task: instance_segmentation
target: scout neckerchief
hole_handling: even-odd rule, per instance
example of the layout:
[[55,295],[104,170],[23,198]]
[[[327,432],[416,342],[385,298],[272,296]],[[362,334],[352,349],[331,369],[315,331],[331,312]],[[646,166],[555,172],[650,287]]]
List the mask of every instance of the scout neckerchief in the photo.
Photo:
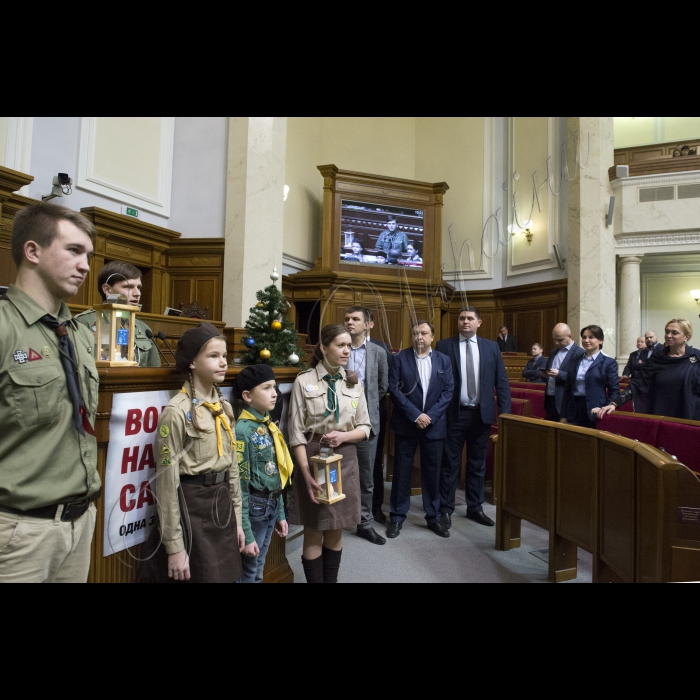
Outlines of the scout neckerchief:
[[322,379],[328,384],[327,403],[327,409],[324,414],[324,418],[330,416],[335,412],[336,425],[340,425],[340,403],[337,398],[336,381],[340,381],[344,378],[342,374],[339,373],[332,377],[328,374]]
[[258,423],[262,423],[266,425],[272,435],[274,443],[278,469],[282,482],[282,488],[285,488],[293,472],[293,465],[292,458],[281,432],[275,423],[273,423],[269,417],[263,420],[258,419],[245,409],[239,417],[239,420],[246,420]]
[[[219,457],[223,457],[224,454],[221,427],[223,425],[229,435],[232,445],[235,445],[235,440],[230,425],[220,402],[214,404],[202,401],[200,401],[201,405],[210,410],[215,419],[216,432]],[[181,394],[188,395],[187,389],[183,388]]]
[[94,437],[95,433],[89,422],[84,402],[80,388],[77,358],[74,345],[68,333],[66,326],[70,321],[62,323],[48,313],[39,320],[43,324],[55,332],[58,338],[60,357],[66,378],[66,383],[73,410],[73,422],[76,429],[82,437],[88,433]]

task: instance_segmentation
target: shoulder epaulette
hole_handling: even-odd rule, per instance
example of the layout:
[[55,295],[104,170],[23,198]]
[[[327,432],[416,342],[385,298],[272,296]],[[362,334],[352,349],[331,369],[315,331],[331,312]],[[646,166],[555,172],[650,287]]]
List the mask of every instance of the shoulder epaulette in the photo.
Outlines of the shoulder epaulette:
[[78,319],[84,316],[91,314],[96,314],[96,312],[94,309],[90,309],[80,313],[74,316],[75,319]]

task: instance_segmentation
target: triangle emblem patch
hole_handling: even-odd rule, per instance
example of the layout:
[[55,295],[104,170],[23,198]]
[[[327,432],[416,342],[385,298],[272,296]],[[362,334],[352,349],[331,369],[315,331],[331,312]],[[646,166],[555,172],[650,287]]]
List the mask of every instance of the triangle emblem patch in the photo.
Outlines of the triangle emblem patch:
[[29,353],[28,362],[30,362],[39,361],[44,359],[42,355],[36,351],[30,348]]

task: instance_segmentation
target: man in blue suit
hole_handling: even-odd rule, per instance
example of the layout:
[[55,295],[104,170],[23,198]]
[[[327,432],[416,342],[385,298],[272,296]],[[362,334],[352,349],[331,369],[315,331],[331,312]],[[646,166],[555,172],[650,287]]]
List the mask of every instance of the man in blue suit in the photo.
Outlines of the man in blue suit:
[[432,350],[435,328],[426,321],[419,321],[413,327],[413,348],[402,352],[396,357],[390,372],[390,391],[394,407],[391,424],[396,440],[394,470],[391,499],[391,523],[387,531],[387,538],[394,539],[399,536],[410,507],[411,475],[416,449],[420,445],[423,500],[428,528],[440,537],[449,538],[451,533],[440,524],[440,499],[439,488],[440,468],[447,429],[446,413],[454,392],[453,372],[448,358]]
[[553,339],[556,347],[550,352],[547,367],[542,376],[547,382],[545,405],[546,417],[548,421],[559,422],[565,413],[564,394],[568,379],[569,372],[578,367],[578,362],[586,352],[574,342],[570,327],[565,324],[558,324],[553,331]]
[[494,527],[494,522],[483,512],[486,459],[491,427],[497,416],[494,392],[497,396],[500,413],[506,414],[511,412],[511,399],[510,388],[500,349],[496,343],[478,337],[478,330],[482,324],[480,311],[474,307],[467,307],[460,312],[459,323],[460,334],[456,337],[440,341],[436,349],[450,359],[454,375],[459,379],[448,413],[448,431],[440,481],[440,499],[441,523],[448,530],[451,526],[451,518],[455,509],[455,496],[458,484],[464,445],[467,444],[467,483],[466,488],[467,518],[487,527]]

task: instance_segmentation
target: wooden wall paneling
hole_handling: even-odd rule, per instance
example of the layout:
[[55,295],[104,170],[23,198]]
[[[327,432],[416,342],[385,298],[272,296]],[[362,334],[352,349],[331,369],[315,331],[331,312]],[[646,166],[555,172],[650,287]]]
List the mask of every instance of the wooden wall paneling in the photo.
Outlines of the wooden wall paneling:
[[0,170],[0,286],[8,286],[16,281],[16,267],[11,255],[11,232],[15,214],[35,201],[14,193],[32,182],[35,178],[2,166]]
[[636,494],[635,490],[636,462],[634,453],[610,440],[600,441],[600,488],[599,556],[594,558],[594,582],[599,583],[625,582],[632,584],[635,580],[635,559]]
[[637,147],[633,147],[615,150],[615,165],[627,165],[662,158],[666,159],[671,158],[677,163],[683,163],[688,157],[677,158],[673,159],[673,151],[677,148],[687,145],[696,149],[700,148],[700,141],[696,140],[689,141],[680,143],[676,141]]

